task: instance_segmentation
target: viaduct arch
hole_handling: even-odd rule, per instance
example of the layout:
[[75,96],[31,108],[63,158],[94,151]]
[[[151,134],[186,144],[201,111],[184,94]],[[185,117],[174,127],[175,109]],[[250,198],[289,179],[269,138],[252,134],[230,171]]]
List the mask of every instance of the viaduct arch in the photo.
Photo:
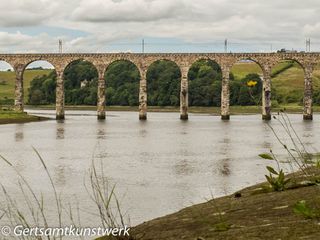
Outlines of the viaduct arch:
[[104,79],[104,75],[108,67],[112,62],[122,60],[129,61],[136,65],[140,73],[139,100],[139,119],[143,120],[147,118],[147,87],[146,74],[149,67],[152,63],[163,59],[175,62],[180,69],[181,75],[180,100],[180,119],[188,119],[188,73],[189,69],[193,63],[199,60],[204,59],[212,60],[219,64],[222,71],[221,112],[221,118],[227,121],[230,117],[229,100],[230,96],[229,81],[229,74],[233,65],[237,62],[244,59],[249,59],[257,63],[261,68],[263,72],[262,118],[266,120],[271,120],[271,69],[278,63],[283,60],[293,60],[299,63],[304,71],[304,109],[303,116],[305,120],[312,120],[313,116],[312,105],[312,75],[314,67],[320,62],[320,53],[156,53],[145,54],[133,53],[68,53],[66,54],[0,54],[0,60],[5,61],[13,67],[16,75],[15,88],[15,109],[18,111],[24,111],[23,88],[23,73],[27,65],[32,62],[42,60],[51,63],[54,67],[57,74],[56,99],[56,119],[64,119],[64,83],[63,74],[66,67],[72,62],[79,59],[87,61],[93,64],[98,71],[98,91],[97,116],[100,120],[105,118],[105,108],[106,98],[105,94],[106,84]]

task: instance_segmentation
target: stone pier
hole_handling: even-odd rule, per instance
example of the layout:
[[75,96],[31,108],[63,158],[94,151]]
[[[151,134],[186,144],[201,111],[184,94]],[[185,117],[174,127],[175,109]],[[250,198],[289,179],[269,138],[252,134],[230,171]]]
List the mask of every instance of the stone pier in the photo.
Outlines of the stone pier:
[[180,98],[180,119],[183,120],[187,120],[188,118],[188,74],[189,68],[187,67],[182,67],[181,70],[181,79]]
[[57,71],[56,90],[56,118],[57,120],[61,120],[65,119],[64,100],[64,81],[63,77],[64,73],[63,71]]
[[14,68],[15,70],[16,75],[15,84],[15,96],[14,107],[15,111],[22,112],[24,111],[24,93],[23,80],[23,76],[24,66],[23,65],[19,65]]
[[229,120],[230,118],[230,96],[229,77],[230,71],[229,67],[223,67],[222,70],[222,80],[221,99],[221,119],[224,120]]
[[146,80],[147,69],[142,69],[141,71],[140,69],[141,80],[140,78],[139,93],[139,119],[142,120],[146,120],[147,118],[147,78]]
[[305,69],[305,76],[304,87],[305,85],[304,92],[304,102],[303,100],[304,106],[303,119],[306,120],[313,120],[313,110],[312,105],[313,101],[312,96],[313,92],[312,81],[312,77],[313,67],[311,66],[307,66]]
[[263,83],[262,96],[262,119],[265,120],[271,120],[271,68],[269,67],[265,67],[263,70],[263,80],[262,85]]
[[101,120],[105,119],[106,115],[105,109],[106,103],[106,98],[105,94],[106,84],[104,77],[104,71],[103,73],[99,73],[98,85],[97,96],[97,118]]

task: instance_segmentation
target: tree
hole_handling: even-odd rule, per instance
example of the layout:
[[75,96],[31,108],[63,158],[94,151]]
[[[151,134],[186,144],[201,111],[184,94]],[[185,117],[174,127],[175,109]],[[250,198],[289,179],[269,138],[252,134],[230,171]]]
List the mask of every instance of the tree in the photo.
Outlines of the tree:
[[222,77],[221,70],[218,64],[212,61],[204,60],[200,60],[193,64],[189,71],[188,77],[189,79],[189,93],[188,97],[190,106],[221,106],[221,101],[220,99],[221,95],[221,83]]
[[165,60],[161,60],[152,64],[149,68],[147,74],[147,81],[148,101],[148,105],[155,106],[179,106],[180,86],[181,77],[181,73],[179,67],[174,63],[170,61]]
[[[65,100],[66,104],[77,105],[97,105],[97,85],[98,73],[94,65],[89,62],[81,60],[77,60],[69,64],[69,65],[65,70],[64,74],[65,86]],[[81,82],[83,82],[86,81],[87,83],[86,85],[81,87]]]
[[241,80],[241,85],[239,93],[239,96],[237,104],[240,105],[244,106],[251,105],[257,105],[261,104],[262,90],[262,82],[260,76],[257,74],[247,74],[246,77]]
[[139,88],[140,76],[139,71],[136,66],[132,63],[128,61],[116,61],[109,66],[105,74],[105,79],[107,87],[106,92],[106,101],[107,105],[121,105],[138,106],[139,102]]
[[55,103],[56,80],[56,75],[55,71],[51,71],[48,75],[45,75],[36,77],[31,81],[29,91],[27,103],[32,105],[45,104],[50,104]]

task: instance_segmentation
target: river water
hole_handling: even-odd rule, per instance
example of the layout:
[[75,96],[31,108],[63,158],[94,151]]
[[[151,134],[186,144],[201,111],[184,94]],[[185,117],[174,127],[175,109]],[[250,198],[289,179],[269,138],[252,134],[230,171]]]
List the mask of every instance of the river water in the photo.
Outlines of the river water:
[[[116,192],[123,210],[126,211],[132,225],[171,213],[193,204],[203,202],[210,198],[230,194],[249,185],[264,181],[265,166],[272,163],[259,158],[258,154],[266,152],[271,148],[284,159],[286,155],[268,125],[262,120],[260,115],[251,115],[233,116],[229,122],[220,121],[220,117],[203,114],[190,114],[189,121],[179,121],[179,113],[148,113],[148,121],[139,121],[137,112],[108,112],[106,121],[97,121],[94,111],[66,111],[66,121],[60,122],[53,120],[22,124],[0,125],[0,153],[12,162],[35,190],[42,193],[50,203],[46,205],[50,218],[56,219],[52,192],[48,178],[32,147],[37,149],[45,161],[56,185],[64,201],[78,200],[84,224],[100,224],[99,218],[89,214],[97,211],[84,188],[84,179],[93,160],[103,162],[105,174],[111,183],[116,184]],[[311,152],[320,149],[320,116],[315,114],[313,122],[304,122],[301,115],[291,114],[290,118],[294,127]],[[17,183],[18,177],[4,162],[0,162],[0,180],[16,200],[23,202]],[[271,124],[284,140],[288,140],[276,120],[272,120]],[[30,111],[39,115],[55,117],[53,111]]]

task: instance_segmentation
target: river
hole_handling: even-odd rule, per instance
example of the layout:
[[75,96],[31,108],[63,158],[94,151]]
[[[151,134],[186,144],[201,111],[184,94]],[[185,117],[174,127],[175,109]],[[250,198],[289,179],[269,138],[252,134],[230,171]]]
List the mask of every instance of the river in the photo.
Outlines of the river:
[[[284,159],[286,155],[266,122],[262,121],[260,115],[244,115],[232,116],[230,121],[221,121],[219,117],[206,114],[189,114],[189,121],[179,121],[179,113],[148,113],[148,121],[139,121],[137,112],[108,112],[106,121],[97,121],[94,111],[66,111],[66,121],[60,122],[53,120],[21,124],[0,125],[0,153],[12,162],[35,190],[42,193],[49,202],[46,206],[49,216],[53,220],[57,218],[54,208],[54,203],[50,182],[32,147],[37,149],[45,161],[56,185],[64,201],[70,202],[77,200],[80,205],[80,211],[83,216],[82,224],[100,224],[99,218],[90,214],[97,211],[84,188],[84,179],[93,159],[97,162],[103,161],[105,173],[111,183],[116,184],[116,192],[123,210],[126,211],[132,225],[171,213],[196,203],[204,202],[212,196],[217,197],[232,193],[247,186],[264,181],[265,166],[273,162],[257,157],[259,153],[267,152],[271,148]],[[320,115],[315,115],[313,122],[304,122],[301,115],[290,114],[289,116],[296,130],[311,151],[316,151],[320,146]],[[17,201],[24,202],[17,184],[18,177],[4,162],[0,162],[0,181],[10,192]],[[271,123],[284,140],[288,139],[275,119]],[[54,111],[28,110],[36,114],[54,117]]]

